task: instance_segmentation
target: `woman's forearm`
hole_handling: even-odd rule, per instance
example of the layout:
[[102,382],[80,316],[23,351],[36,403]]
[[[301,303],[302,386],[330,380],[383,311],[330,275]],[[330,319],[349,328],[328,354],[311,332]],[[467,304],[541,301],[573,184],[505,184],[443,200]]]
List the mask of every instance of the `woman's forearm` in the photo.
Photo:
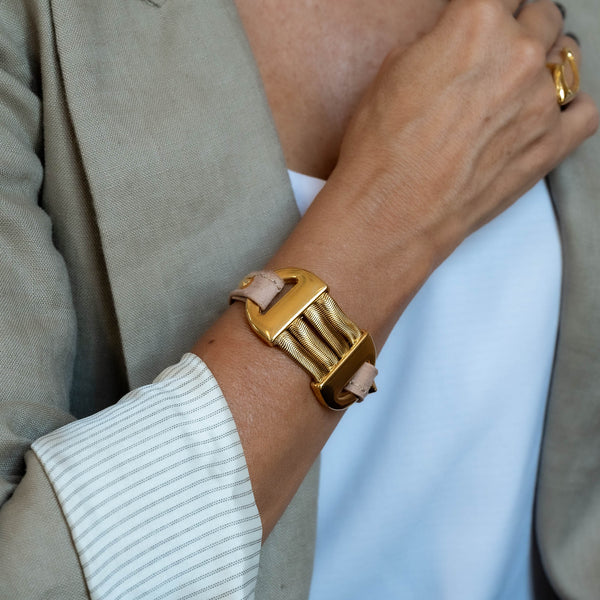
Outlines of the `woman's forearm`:
[[[246,321],[242,305],[235,303],[211,328],[193,349],[207,364],[219,382],[236,421],[246,456],[266,538],[288,503],[342,415],[322,407],[311,392],[309,375],[279,350],[268,346],[252,333]],[[432,251],[423,240],[407,239],[405,253],[386,252],[383,237],[370,227],[360,231],[360,218],[342,210],[353,191],[331,180],[292,235],[269,263],[269,268],[296,266],[312,271],[328,283],[331,294],[348,316],[372,335],[378,348],[382,346],[402,310],[425,280],[431,269]],[[335,210],[335,203],[340,203],[340,211]],[[367,396],[366,401],[377,401]]]

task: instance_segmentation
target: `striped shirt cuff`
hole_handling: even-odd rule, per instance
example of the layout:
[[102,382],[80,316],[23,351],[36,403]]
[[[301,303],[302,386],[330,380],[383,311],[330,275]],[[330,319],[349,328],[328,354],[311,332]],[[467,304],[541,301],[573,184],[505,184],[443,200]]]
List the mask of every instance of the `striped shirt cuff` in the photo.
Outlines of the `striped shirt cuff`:
[[215,379],[202,361],[194,354],[185,354],[180,363],[165,370],[152,384],[132,391],[116,404],[92,416],[70,424],[37,440],[32,447],[44,467],[60,503],[70,529],[92,599],[115,600],[120,599],[251,598],[257,577],[262,530],[240,441],[232,415]]

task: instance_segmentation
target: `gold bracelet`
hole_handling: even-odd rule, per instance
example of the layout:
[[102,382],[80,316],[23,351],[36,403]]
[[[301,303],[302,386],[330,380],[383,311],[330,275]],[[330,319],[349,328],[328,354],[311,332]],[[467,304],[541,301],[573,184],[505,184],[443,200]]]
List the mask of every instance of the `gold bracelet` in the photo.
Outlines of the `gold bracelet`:
[[[313,377],[312,390],[322,405],[334,410],[343,410],[357,401],[362,401],[367,394],[376,391],[373,379],[377,372],[375,368],[376,350],[371,336],[356,326],[344,313],[328,293],[328,286],[314,274],[303,269],[285,268],[270,272],[251,273],[231,295],[231,300],[245,300],[247,319],[254,332],[270,346],[277,346],[303,367]],[[291,288],[277,299],[271,306],[266,308],[284,285],[294,284]],[[257,283],[264,311],[255,300],[251,288]]]

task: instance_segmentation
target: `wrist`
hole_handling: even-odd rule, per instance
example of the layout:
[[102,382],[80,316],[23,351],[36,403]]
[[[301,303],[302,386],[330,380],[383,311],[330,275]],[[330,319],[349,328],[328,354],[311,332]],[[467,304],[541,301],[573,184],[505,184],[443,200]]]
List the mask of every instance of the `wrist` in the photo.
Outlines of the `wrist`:
[[355,184],[351,181],[337,178],[330,179],[305,216],[285,243],[269,262],[266,268],[277,269],[292,265],[311,271],[327,282],[334,296],[346,314],[361,327],[371,332],[379,349],[382,345],[391,329],[408,303],[430,274],[435,266],[435,246],[429,238],[405,226],[395,227],[389,212],[385,210],[390,201],[377,196],[378,190]]

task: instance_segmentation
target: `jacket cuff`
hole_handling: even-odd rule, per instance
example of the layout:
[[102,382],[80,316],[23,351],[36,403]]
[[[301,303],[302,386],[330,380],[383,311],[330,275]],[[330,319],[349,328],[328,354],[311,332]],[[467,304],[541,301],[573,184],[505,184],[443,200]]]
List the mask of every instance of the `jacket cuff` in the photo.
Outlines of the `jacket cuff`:
[[5,598],[26,598],[30,600],[57,600],[61,599],[80,600],[89,598],[75,548],[69,530],[54,492],[35,454],[27,452],[25,456],[26,472],[10,499],[5,502],[0,513],[0,597]]

